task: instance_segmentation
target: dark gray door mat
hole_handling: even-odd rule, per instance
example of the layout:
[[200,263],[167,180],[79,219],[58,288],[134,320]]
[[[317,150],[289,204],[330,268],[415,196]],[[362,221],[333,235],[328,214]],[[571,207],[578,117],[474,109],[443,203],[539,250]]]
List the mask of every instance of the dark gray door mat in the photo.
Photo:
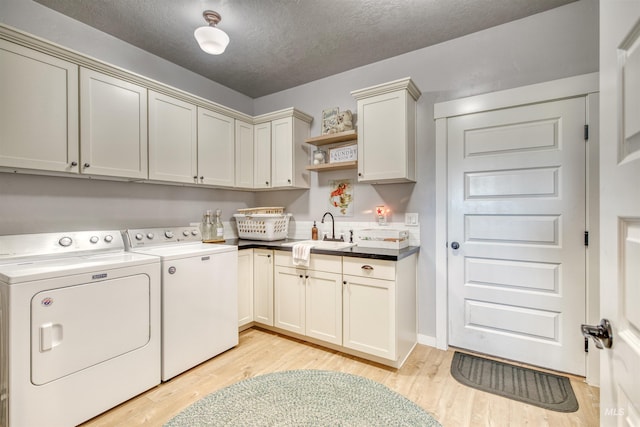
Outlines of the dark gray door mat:
[[572,389],[569,378],[488,359],[455,351],[451,366],[451,374],[459,382],[470,387],[554,411],[565,412],[576,412],[579,406],[575,395]]

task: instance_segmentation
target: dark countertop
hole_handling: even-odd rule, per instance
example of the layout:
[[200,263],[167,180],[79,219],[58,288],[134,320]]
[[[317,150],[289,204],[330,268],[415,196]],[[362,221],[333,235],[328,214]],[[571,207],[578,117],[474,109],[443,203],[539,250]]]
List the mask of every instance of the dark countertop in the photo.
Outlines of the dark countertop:
[[[325,254],[329,255],[355,257],[384,260],[397,261],[411,255],[419,252],[420,246],[410,246],[399,250],[391,249],[371,248],[354,246],[348,248],[337,250],[332,250],[311,248],[311,253]],[[239,250],[256,248],[261,249],[272,249],[292,252],[292,246],[282,246],[283,243],[288,243],[305,240],[288,239],[273,241],[265,241],[234,239],[226,239],[225,244],[237,246]]]

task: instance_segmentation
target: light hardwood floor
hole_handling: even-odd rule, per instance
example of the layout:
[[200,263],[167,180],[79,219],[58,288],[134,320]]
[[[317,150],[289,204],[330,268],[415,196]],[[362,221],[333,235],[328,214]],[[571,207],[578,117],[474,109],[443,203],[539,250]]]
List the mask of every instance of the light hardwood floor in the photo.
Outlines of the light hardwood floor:
[[397,370],[260,329],[252,328],[241,333],[238,346],[162,384],[85,423],[82,427],[125,426],[161,426],[186,407],[210,393],[244,379],[271,372],[296,369],[318,369],[339,371],[367,377],[383,384],[410,399],[429,412],[445,427],[472,426],[599,426],[599,389],[586,384],[583,378],[570,376],[573,389],[577,396],[580,408],[577,412],[567,414],[546,410],[463,386],[450,376],[450,366],[454,350],[442,351],[431,347],[418,345],[402,368]]

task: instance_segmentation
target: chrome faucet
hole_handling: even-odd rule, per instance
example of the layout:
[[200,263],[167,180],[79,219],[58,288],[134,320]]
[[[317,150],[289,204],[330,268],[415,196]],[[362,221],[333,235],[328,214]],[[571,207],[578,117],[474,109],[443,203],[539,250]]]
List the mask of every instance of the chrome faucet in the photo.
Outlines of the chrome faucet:
[[335,238],[335,220],[333,215],[329,212],[325,212],[323,216],[322,215],[321,223],[324,223],[325,218],[328,214],[331,218],[332,222],[332,236],[333,237],[329,238],[325,235],[323,239],[323,240],[328,241],[344,241],[343,237],[339,238]]

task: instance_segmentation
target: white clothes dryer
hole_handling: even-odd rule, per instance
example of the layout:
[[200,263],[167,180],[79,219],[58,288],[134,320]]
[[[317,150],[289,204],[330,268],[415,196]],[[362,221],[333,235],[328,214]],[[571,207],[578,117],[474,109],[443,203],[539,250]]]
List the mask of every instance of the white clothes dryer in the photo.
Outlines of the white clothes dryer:
[[173,227],[126,230],[125,239],[128,250],[159,257],[161,261],[162,299],[162,381],[166,381],[191,368],[237,345],[239,341],[238,331],[237,246],[201,242],[201,236],[197,227]]
[[124,251],[124,242],[120,230],[0,236],[0,425],[12,427],[51,426],[75,426],[160,383],[160,264],[157,258]]

